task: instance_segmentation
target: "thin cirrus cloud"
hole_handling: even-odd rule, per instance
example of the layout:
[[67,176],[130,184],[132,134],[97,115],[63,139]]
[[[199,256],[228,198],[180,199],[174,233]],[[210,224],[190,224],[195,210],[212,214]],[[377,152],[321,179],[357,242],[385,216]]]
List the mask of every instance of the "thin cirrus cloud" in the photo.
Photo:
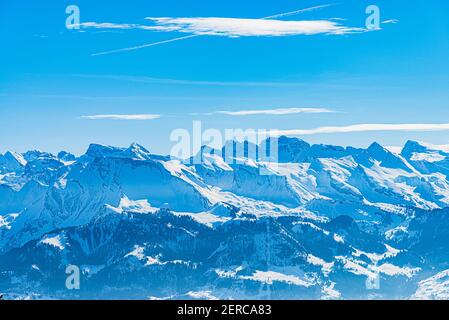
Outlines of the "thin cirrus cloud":
[[[71,76],[90,79],[99,79],[130,82],[139,83],[150,83],[180,85],[210,86],[219,86],[230,87],[235,86],[240,87],[245,86],[254,87],[252,86],[261,87],[293,87],[304,86],[307,84],[303,82],[290,82],[268,81],[204,81],[194,80],[176,79],[158,78],[142,76],[113,75],[79,74],[74,74]],[[124,49],[120,49],[122,52]]]
[[365,29],[345,26],[335,21],[329,20],[316,20],[290,21],[271,19],[258,19],[224,18],[210,17],[200,18],[172,18],[168,17],[158,18],[148,17],[147,20],[156,25],[153,27],[160,31],[173,32],[173,31],[198,35],[237,37],[288,36],[305,35],[330,34],[345,34],[365,31]]
[[234,38],[237,37],[270,37],[323,34],[338,35],[368,31],[363,28],[345,26],[334,20],[307,20],[291,21],[272,19],[255,19],[233,18],[205,17],[182,18],[162,17],[147,17],[146,19],[152,25],[103,23],[89,22],[81,23],[80,26],[84,28],[111,29],[124,29],[122,30],[136,29],[159,32],[175,32],[186,33],[197,36],[222,36]]
[[322,127],[311,129],[276,130],[269,131],[272,136],[282,136],[280,135],[293,136],[309,135],[322,134],[347,133],[386,131],[385,132],[391,131],[414,132],[449,131],[449,123],[444,123],[442,124],[360,124],[345,126],[334,126]]
[[95,115],[81,116],[82,119],[93,120],[136,120],[140,121],[147,120],[152,120],[157,119],[161,117],[161,115],[155,114],[102,114],[100,115]]
[[285,115],[298,114],[307,113],[311,114],[322,113],[333,113],[334,111],[328,109],[320,108],[281,108],[277,109],[255,110],[226,111],[218,111],[211,114],[221,114],[233,116],[242,116],[263,115]]
[[154,46],[188,39],[201,36],[220,36],[232,38],[241,37],[275,37],[305,35],[316,35],[320,34],[335,35],[340,35],[365,32],[370,31],[365,28],[346,26],[341,23],[344,19],[335,18],[315,20],[300,20],[292,21],[278,20],[281,18],[321,9],[333,6],[335,4],[325,4],[288,12],[281,13],[257,19],[220,17],[182,17],[178,18],[170,17],[147,17],[146,20],[150,23],[149,25],[137,24],[127,24],[87,22],[78,25],[83,28],[112,29],[122,29],[126,30],[133,29],[157,32],[171,32],[186,33],[189,35],[130,47],[94,53],[92,56],[98,56],[141,49]]

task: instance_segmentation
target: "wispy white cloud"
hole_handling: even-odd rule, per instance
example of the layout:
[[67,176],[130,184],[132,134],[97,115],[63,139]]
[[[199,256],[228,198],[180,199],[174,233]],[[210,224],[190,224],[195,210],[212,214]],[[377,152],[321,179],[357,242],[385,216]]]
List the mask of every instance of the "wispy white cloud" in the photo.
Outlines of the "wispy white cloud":
[[270,133],[274,136],[278,136],[282,135],[295,136],[321,134],[346,133],[368,132],[385,131],[421,132],[430,131],[449,131],[449,123],[444,123],[442,124],[361,124],[345,126],[334,126],[322,127],[311,129],[276,130],[275,130]]
[[217,86],[230,87],[234,86],[241,87],[297,87],[308,85],[303,82],[287,82],[265,81],[221,81],[199,80],[175,79],[163,78],[159,78],[143,76],[115,75],[106,75],[84,74],[73,74],[72,76],[85,78],[98,79],[132,82],[135,83],[147,83],[151,84],[155,83],[159,84],[178,85],[212,86]]
[[161,115],[155,114],[126,114],[128,115],[122,114],[102,114],[100,115],[92,115],[84,116],[80,117],[83,119],[94,120],[141,120],[139,121],[146,120],[150,120],[157,119],[161,117]]
[[146,19],[152,22],[162,31],[172,32],[174,31],[198,35],[236,37],[287,36],[306,35],[329,34],[337,35],[367,31],[363,28],[349,27],[332,20],[314,20],[290,21],[267,19],[220,18],[212,17],[200,18],[169,18],[171,17],[155,18],[150,17]]
[[[192,36],[215,36],[238,37],[257,37],[268,36],[272,37],[287,36],[306,35],[329,34],[338,35],[368,31],[363,28],[345,26],[334,20],[308,20],[290,21],[271,19],[254,19],[232,18],[203,17],[185,18],[156,17],[148,17],[147,20],[153,23],[153,25],[125,24],[104,23],[86,22],[79,25],[84,28],[111,29],[139,29],[151,31],[188,33]],[[181,40],[183,40],[179,38],[128,48],[132,50],[157,44]]]
[[362,28],[345,26],[336,21],[345,21],[337,18],[318,20],[308,20],[292,21],[276,20],[280,18],[317,10],[332,6],[335,4],[325,4],[298,10],[273,15],[257,19],[231,18],[205,17],[174,18],[170,17],[149,17],[145,18],[152,23],[151,25],[86,22],[79,25],[83,28],[112,29],[137,29],[158,32],[171,32],[188,33],[191,35],[184,37],[179,37],[166,40],[119,49],[106,51],[93,54],[92,56],[97,56],[140,49],[206,35],[211,36],[223,36],[233,38],[255,36],[259,37],[266,36],[276,37],[285,36],[326,34],[331,35],[338,35],[365,32],[369,30]]
[[223,114],[233,116],[241,116],[262,115],[286,115],[306,113],[312,114],[315,113],[330,113],[335,112],[329,109],[319,108],[280,108],[278,109],[254,110],[227,111],[217,111],[212,114]]

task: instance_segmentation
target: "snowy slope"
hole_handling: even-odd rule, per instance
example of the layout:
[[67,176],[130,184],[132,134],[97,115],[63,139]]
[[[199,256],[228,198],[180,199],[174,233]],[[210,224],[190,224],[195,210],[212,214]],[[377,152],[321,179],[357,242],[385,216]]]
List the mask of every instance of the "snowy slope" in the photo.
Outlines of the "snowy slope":
[[[253,146],[257,153],[233,154],[225,151],[232,143],[219,151],[200,153],[201,162],[182,161],[152,154],[140,145],[134,144],[127,148],[93,145],[80,158],[63,151],[56,155],[33,150],[22,155],[10,152],[0,156],[0,273],[12,275],[0,281],[0,291],[40,296],[51,295],[65,276],[63,268],[69,263],[81,265],[93,291],[83,293],[88,297],[101,296],[126,298],[134,293],[140,297],[183,298],[207,295],[220,298],[274,297],[279,298],[370,298],[373,294],[386,298],[407,298],[430,290],[429,272],[447,270],[448,246],[445,242],[449,233],[446,221],[449,204],[449,148],[409,141],[399,155],[374,142],[368,149],[309,144],[296,138],[279,137],[279,162],[267,162],[258,156],[262,146]],[[382,289],[374,292],[366,288],[366,280],[380,277]],[[111,288],[109,280],[118,271],[123,279]],[[26,285],[32,279],[37,283],[35,292],[27,292]],[[15,285],[13,279],[22,279]]]

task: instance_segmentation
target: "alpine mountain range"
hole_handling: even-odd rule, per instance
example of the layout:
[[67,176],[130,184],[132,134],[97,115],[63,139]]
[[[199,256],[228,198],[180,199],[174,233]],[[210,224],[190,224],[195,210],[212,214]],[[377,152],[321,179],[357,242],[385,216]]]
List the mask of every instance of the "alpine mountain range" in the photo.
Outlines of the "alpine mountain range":
[[[10,152],[0,155],[0,290],[7,299],[413,299],[449,299],[449,148],[408,141],[399,154],[375,143],[365,149],[324,145],[311,145],[297,138],[278,137],[278,163],[263,162],[256,158],[226,159],[224,150],[202,154],[200,163],[156,155],[137,144],[122,148],[92,144],[84,155],[77,157],[67,152],[56,155],[32,150],[22,154]],[[78,266],[81,272],[79,291],[65,288],[68,265]]]

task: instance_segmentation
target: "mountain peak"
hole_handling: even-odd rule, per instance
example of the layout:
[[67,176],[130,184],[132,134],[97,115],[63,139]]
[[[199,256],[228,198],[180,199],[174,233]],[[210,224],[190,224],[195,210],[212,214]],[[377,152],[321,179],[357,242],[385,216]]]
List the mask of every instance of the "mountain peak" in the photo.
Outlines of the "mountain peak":
[[309,145],[308,143],[301,139],[296,137],[281,136],[278,138],[278,142],[284,144],[294,144]]
[[28,162],[30,162],[36,160],[40,158],[54,158],[56,157],[52,154],[47,152],[43,152],[38,150],[31,150],[33,151],[29,151],[23,154],[23,158]]
[[380,162],[382,166],[395,169],[401,169],[408,172],[412,172],[412,169],[408,163],[398,155],[392,152],[378,143],[374,142],[367,148],[365,153],[368,157],[369,161],[376,160]]
[[76,156],[70,153],[65,151],[62,151],[58,153],[57,158],[63,161],[74,161],[76,160]]
[[146,152],[148,152],[148,150],[141,145],[135,142],[131,143],[128,149],[135,150],[142,150]]
[[426,152],[428,151],[428,147],[423,143],[416,141],[408,140],[410,141],[407,141],[401,153],[401,155],[405,157],[406,159],[410,159],[416,153],[421,153]]
[[142,160],[149,159],[151,155],[149,151],[144,147],[139,144],[134,142],[135,143],[132,143],[126,151],[130,156],[134,158],[136,157]]
[[[300,162],[304,160],[307,154],[311,147],[311,145],[303,140],[295,137],[280,136],[277,140],[278,146],[278,154],[279,162],[283,163],[294,162]],[[269,142],[269,137],[265,142]]]
[[126,158],[144,160],[149,159],[150,155],[149,151],[142,146],[136,143],[132,143],[128,148],[122,148],[118,147],[106,146],[98,144],[91,144],[87,150],[86,155],[96,158],[109,158],[107,157],[116,158]]
[[380,144],[378,142],[374,142],[367,148],[370,149],[384,149],[384,147]]
[[367,151],[371,154],[375,155],[386,154],[390,154],[391,152],[387,149],[382,146],[382,145],[377,142],[373,142],[368,148]]
[[23,157],[22,155],[8,151],[3,155],[0,154],[0,171],[3,170],[9,171],[12,170],[19,170],[24,167],[27,163],[27,162]]
[[22,155],[17,153],[8,151],[4,155],[5,158],[11,161],[15,161],[19,163],[20,165],[25,166],[27,162]]
[[104,157],[112,154],[116,152],[120,152],[124,149],[115,147],[102,145],[100,144],[90,144],[86,153],[86,155],[88,155],[94,157]]

